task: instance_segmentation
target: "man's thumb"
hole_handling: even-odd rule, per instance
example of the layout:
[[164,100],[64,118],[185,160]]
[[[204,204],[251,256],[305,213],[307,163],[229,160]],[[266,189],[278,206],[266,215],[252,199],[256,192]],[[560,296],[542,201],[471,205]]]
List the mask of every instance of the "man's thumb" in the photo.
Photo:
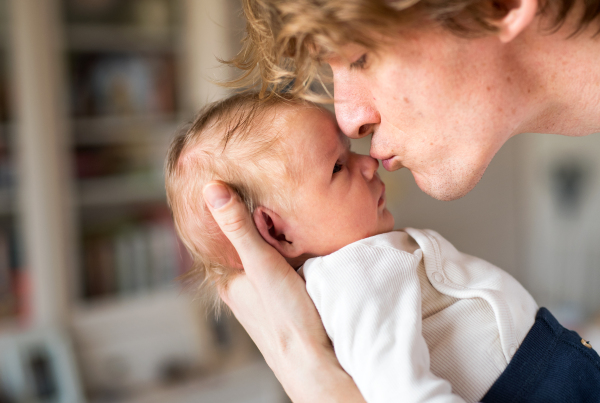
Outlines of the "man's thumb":
[[205,201],[215,220],[225,235],[236,249],[244,267],[246,274],[255,279],[272,279],[275,272],[286,273],[292,269],[283,257],[261,237],[255,226],[251,215],[246,206],[241,200],[238,194],[223,182],[213,180],[204,186],[203,193]]
[[204,197],[205,199],[213,210],[218,210],[228,203],[231,199],[231,193],[228,187],[220,182],[212,181],[205,186],[203,190]]
[[261,246],[265,243],[260,236],[254,225],[252,218],[245,205],[240,199],[236,192],[232,190],[225,184],[219,181],[213,181],[204,186],[203,192],[204,198],[215,220],[223,232],[236,249],[243,263],[245,258],[251,258],[247,255],[256,253],[254,249]]

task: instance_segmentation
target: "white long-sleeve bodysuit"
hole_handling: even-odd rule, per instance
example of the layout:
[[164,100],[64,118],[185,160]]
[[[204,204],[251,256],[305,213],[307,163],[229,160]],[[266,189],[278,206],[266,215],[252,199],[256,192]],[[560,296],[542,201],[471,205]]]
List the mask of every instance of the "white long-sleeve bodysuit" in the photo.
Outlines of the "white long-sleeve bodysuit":
[[538,307],[528,292],[510,275],[486,261],[458,252],[451,244],[434,231],[408,228],[368,238],[349,245],[330,255],[308,260],[302,268],[308,291],[319,312],[340,364],[353,378],[368,403],[411,402],[474,402],[481,399],[506,367],[533,324]]

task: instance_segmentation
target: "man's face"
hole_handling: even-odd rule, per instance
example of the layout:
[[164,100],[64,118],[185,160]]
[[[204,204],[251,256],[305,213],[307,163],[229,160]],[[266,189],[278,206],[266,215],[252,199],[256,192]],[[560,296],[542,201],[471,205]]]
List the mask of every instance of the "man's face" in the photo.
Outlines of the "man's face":
[[440,27],[428,26],[402,30],[376,52],[354,45],[346,45],[340,53],[328,60],[334,74],[335,107],[338,123],[344,133],[354,139],[372,133],[370,156],[382,160],[386,169],[393,170],[405,167],[410,169],[419,187],[428,194],[440,200],[451,200],[464,196],[477,184],[492,158],[506,140],[524,128],[520,125],[529,112],[518,103],[531,84],[520,71],[510,46],[502,43],[494,36],[476,39],[459,38]]

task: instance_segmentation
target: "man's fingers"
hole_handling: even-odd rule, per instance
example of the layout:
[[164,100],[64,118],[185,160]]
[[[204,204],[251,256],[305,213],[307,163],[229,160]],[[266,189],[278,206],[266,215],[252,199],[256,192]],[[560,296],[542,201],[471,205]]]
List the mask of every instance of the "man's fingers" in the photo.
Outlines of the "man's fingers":
[[248,222],[250,217],[244,206],[228,187],[222,183],[212,181],[204,187],[204,197],[214,218],[217,222],[224,233],[237,249],[238,246],[236,241],[245,242],[252,227],[251,222]]
[[289,266],[285,260],[278,252],[262,239],[256,228],[249,212],[236,193],[223,183],[218,181],[213,181],[204,186],[203,193],[208,207],[218,225],[236,249],[240,257],[246,273],[250,276],[260,276],[261,268],[280,269]]

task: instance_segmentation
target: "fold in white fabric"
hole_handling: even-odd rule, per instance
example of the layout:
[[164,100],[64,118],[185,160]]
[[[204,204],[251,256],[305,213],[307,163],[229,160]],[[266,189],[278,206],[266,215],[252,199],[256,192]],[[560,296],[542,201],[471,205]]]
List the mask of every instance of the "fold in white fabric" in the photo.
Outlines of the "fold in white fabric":
[[358,241],[330,255],[308,260],[302,268],[308,291],[318,310],[341,365],[353,378],[367,402],[471,402],[480,400],[505,368],[534,322],[538,306],[528,292],[509,274],[485,261],[459,252],[447,241],[434,231],[407,228]]

